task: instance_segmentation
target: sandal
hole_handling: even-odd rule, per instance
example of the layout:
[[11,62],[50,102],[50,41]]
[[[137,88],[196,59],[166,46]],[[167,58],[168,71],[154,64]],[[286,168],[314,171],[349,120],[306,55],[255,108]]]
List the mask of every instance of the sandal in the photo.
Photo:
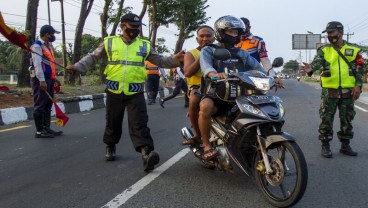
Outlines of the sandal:
[[211,148],[208,150],[204,151],[202,155],[201,156],[202,159],[208,161],[212,159],[213,159],[219,155],[219,152],[215,149]]
[[189,139],[184,139],[182,143],[180,144],[184,145],[197,146],[198,146],[202,143],[197,140],[193,138]]

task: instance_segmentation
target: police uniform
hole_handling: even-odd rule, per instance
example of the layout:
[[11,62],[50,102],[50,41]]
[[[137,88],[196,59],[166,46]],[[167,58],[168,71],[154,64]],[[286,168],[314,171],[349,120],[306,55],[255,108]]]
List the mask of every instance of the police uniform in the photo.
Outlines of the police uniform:
[[158,92],[159,88],[159,82],[160,78],[159,73],[159,67],[155,65],[148,61],[147,61],[145,66],[147,70],[146,72],[147,74],[147,78],[146,85],[148,97],[148,104],[156,103],[155,102]]

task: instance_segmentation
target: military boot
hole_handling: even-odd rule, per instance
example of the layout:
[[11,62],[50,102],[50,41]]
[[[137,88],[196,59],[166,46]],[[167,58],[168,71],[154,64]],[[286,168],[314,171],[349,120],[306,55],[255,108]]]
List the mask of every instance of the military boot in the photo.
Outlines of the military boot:
[[169,100],[175,97],[176,96],[172,94],[168,94],[170,95],[163,97],[165,98],[160,98],[159,102],[161,107],[164,108],[164,105],[163,105],[165,101]]
[[357,156],[358,153],[352,150],[351,146],[348,144],[350,143],[349,140],[341,140],[341,144],[340,153],[351,156]]
[[153,170],[155,165],[156,165],[160,162],[160,158],[158,154],[158,153],[151,151],[148,146],[146,146],[142,148],[141,151],[143,162],[143,168],[145,172],[149,172]]
[[332,153],[330,149],[329,141],[322,141],[322,146],[321,155],[326,158],[332,158]]

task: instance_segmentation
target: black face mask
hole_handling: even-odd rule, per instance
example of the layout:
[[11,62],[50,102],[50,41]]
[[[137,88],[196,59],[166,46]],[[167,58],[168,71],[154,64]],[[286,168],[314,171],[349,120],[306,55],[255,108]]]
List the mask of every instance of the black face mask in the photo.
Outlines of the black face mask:
[[125,31],[128,36],[132,39],[136,38],[139,34],[140,32],[140,30],[138,29],[132,28],[134,29],[128,28],[126,28]]
[[238,43],[239,43],[240,39],[239,36],[234,36],[236,37],[227,34],[225,33],[224,32],[223,42],[229,45],[233,46]]
[[339,39],[339,35],[334,35],[336,36],[328,36],[328,39],[330,43],[335,44],[337,43]]
[[49,36],[49,40],[50,42],[54,42],[56,39],[56,37],[55,36],[50,34]]

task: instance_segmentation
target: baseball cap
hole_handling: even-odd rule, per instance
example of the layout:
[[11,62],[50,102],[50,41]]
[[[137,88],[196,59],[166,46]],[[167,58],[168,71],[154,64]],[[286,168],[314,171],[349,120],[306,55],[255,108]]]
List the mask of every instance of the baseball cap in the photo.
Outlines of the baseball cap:
[[55,30],[51,25],[45,25],[41,27],[40,31],[40,35],[41,37],[47,33],[52,33],[59,34],[60,32]]
[[138,15],[131,13],[127,13],[129,14],[124,14],[126,15],[122,16],[121,21],[121,23],[125,22],[132,25],[142,25],[142,23],[140,17]]
[[325,30],[323,31],[322,32],[322,33],[335,31],[336,30],[343,30],[343,26],[340,22],[334,21],[330,22],[327,25]]

